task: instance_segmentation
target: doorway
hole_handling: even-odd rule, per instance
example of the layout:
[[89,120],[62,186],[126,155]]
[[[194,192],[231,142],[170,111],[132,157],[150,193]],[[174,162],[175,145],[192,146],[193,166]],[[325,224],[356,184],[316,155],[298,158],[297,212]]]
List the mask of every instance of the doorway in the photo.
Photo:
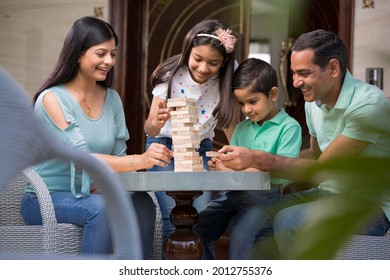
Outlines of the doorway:
[[[338,34],[343,40],[352,58],[352,29],[354,0],[293,0],[195,0],[191,1],[183,0],[168,1],[148,0],[109,0],[110,20],[120,39],[114,86],[120,94],[123,101],[127,124],[131,137],[127,144],[129,153],[144,153],[145,137],[143,125],[148,114],[151,98],[151,89],[148,81],[151,73],[157,64],[171,55],[180,52],[183,35],[196,23],[207,18],[214,18],[219,19],[229,25],[239,37],[238,49],[237,53],[239,62],[248,57],[250,43],[258,43],[269,51],[270,62],[279,74],[280,88],[286,90],[279,101],[279,106],[283,108],[303,126],[304,148],[308,146],[308,136],[303,107],[304,103],[301,93],[293,88],[289,71],[289,44],[302,33],[319,28],[328,29]],[[217,129],[214,144],[216,148],[228,143],[221,131]],[[282,54],[284,58],[280,65]]]
[[[281,92],[278,102],[279,107],[284,108],[288,114],[295,118],[302,125],[302,132],[303,142],[302,149],[308,148],[310,138],[306,124],[304,109],[304,101],[301,92],[292,86],[292,76],[290,72],[290,48],[294,41],[300,34],[320,28],[328,30],[338,34],[345,44],[350,54],[350,70],[352,65],[352,27],[354,7],[354,0],[330,0],[326,1],[316,0],[279,0],[275,1],[263,0],[252,0],[250,35],[249,47],[258,42],[262,42],[269,45],[269,50],[270,64],[277,70],[279,82],[279,88]],[[249,48],[249,56],[254,52]]]

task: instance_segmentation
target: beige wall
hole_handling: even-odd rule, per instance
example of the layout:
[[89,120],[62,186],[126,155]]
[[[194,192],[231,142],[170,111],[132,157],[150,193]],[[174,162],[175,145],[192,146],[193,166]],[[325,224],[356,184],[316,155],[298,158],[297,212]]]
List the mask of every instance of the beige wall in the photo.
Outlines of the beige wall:
[[353,55],[353,73],[356,77],[365,81],[366,79],[366,68],[379,67],[384,69],[384,83],[383,92],[390,98],[390,0],[374,0],[374,8],[362,8],[362,0],[355,0],[355,15],[354,32]]
[[94,7],[103,7],[103,15],[102,19],[107,20],[108,12],[108,0],[67,0],[37,0],[33,1],[27,0],[0,0],[0,64],[17,79],[31,96],[32,96],[52,70],[56,62],[65,37],[68,31],[75,20],[80,17],[90,15],[94,15]]

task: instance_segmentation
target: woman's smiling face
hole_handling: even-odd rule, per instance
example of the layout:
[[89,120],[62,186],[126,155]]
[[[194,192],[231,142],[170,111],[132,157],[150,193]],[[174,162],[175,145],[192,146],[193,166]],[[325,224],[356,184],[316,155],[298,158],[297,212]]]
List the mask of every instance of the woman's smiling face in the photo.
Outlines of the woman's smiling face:
[[80,56],[79,61],[79,71],[83,76],[92,80],[98,81],[102,81],[106,79],[107,74],[115,64],[116,60],[116,55],[117,51],[114,38],[113,39],[91,47],[84,54]]

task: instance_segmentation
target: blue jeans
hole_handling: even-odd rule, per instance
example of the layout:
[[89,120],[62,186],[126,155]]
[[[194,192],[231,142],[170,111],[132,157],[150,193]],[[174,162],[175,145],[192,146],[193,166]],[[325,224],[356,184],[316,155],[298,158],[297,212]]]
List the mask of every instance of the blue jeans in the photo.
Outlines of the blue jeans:
[[[334,195],[316,188],[304,191],[290,194],[282,197],[279,206],[280,210],[275,217],[273,225],[274,231],[274,236],[281,259],[289,259],[293,258],[297,251],[296,244],[298,239],[304,238],[302,233],[304,228],[319,219],[325,219],[331,210],[329,206],[324,207],[324,202],[326,198]],[[389,221],[382,210],[378,206],[378,210],[376,214],[372,219],[358,234],[367,235],[382,236],[386,233],[390,226]]]
[[[175,232],[175,227],[171,224],[170,219],[170,214],[175,205],[175,202],[173,198],[169,196],[164,192],[156,192],[155,194],[159,204],[161,212],[163,225],[163,232],[162,237],[163,243],[170,233]],[[200,144],[200,148],[198,149],[199,155],[203,157],[203,164],[205,169],[208,170],[208,166],[207,161],[210,160],[210,157],[206,157],[206,152],[212,150],[212,141],[209,139],[204,139]],[[212,192],[203,192],[203,194],[194,200],[193,206],[200,212],[205,206],[211,198],[213,194]],[[159,138],[147,137],[146,146],[146,151],[152,143],[158,143],[163,144],[172,151],[172,139],[167,137]],[[174,159],[172,159],[168,166],[164,167],[156,166],[146,171],[174,171]]]
[[199,221],[194,230],[202,237],[206,245],[205,259],[214,259],[214,254],[208,246],[216,240],[227,230],[229,234],[229,259],[240,260],[250,259],[254,242],[260,231],[265,230],[272,221],[267,219],[268,216],[264,213],[266,206],[279,200],[281,193],[279,187],[275,187],[270,191],[232,191],[219,193],[215,199],[211,200],[204,210],[200,212]]
[[[78,225],[84,227],[82,242],[82,246],[81,250],[83,254],[112,254],[113,250],[110,229],[103,196],[98,194],[92,194],[86,195],[81,198],[76,198],[71,192],[52,192],[51,197],[53,202],[56,218],[59,223],[69,223]],[[142,237],[144,258],[148,258],[153,244],[155,221],[156,216],[154,203],[151,197],[145,192],[129,193],[129,197],[133,202],[136,210]],[[21,205],[21,214],[26,224],[31,225],[42,225],[42,219],[37,198],[35,193],[28,192],[23,195]]]

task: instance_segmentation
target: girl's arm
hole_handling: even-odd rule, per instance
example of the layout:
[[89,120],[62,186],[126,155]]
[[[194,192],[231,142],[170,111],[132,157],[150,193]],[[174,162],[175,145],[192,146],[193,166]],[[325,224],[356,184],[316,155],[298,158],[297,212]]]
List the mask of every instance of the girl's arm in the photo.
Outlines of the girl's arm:
[[166,101],[157,97],[154,96],[152,102],[150,110],[149,115],[144,125],[144,130],[147,135],[153,137],[159,134],[161,129],[165,124],[166,122],[170,117],[170,112],[168,107],[167,109]]

